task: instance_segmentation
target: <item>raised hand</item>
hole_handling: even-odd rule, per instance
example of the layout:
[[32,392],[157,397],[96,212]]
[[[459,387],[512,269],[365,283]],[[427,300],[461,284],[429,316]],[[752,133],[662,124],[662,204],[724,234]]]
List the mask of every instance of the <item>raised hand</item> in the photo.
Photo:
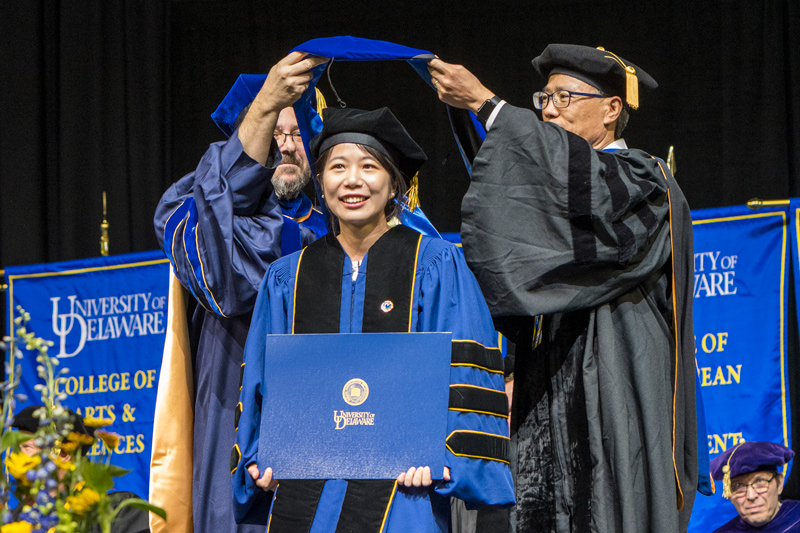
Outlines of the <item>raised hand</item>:
[[468,70],[463,66],[446,63],[440,59],[436,58],[428,61],[428,70],[432,77],[432,82],[438,93],[440,100],[454,107],[465,109],[476,112],[486,100],[491,98],[495,95],[488,89]]

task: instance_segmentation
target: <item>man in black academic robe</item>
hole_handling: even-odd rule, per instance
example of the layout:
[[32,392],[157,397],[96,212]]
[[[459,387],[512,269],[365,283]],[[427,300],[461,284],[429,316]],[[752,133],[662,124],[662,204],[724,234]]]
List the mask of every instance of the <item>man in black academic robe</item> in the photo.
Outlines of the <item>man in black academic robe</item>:
[[[473,111],[489,132],[474,161],[472,183],[462,205],[462,237],[465,255],[481,286],[498,327],[517,343],[512,429],[517,444],[517,504],[512,517],[518,531],[557,532],[677,532],[687,528],[698,480],[695,396],[695,370],[691,306],[692,246],[689,206],[665,164],[640,150],[630,149],[619,136],[630,111],[638,106],[638,90],[656,88],[656,82],[639,68],[605,50],[573,45],[549,45],[532,64],[549,83],[534,96],[535,107],[542,110],[543,122],[531,111],[511,106],[489,91],[467,69],[435,59],[428,64],[441,101]],[[544,315],[541,344],[530,353],[533,316]]]

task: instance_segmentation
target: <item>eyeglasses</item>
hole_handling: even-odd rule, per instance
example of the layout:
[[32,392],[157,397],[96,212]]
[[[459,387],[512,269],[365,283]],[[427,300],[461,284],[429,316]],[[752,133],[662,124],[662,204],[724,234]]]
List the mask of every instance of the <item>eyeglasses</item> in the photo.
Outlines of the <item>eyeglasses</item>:
[[761,478],[751,483],[736,483],[731,486],[731,494],[736,497],[743,497],[746,495],[748,487],[752,486],[753,490],[758,494],[764,494],[769,488],[771,481],[775,478],[776,474],[774,474],[768,479]]
[[603,98],[607,96],[600,94],[585,93],[579,92],[574,92],[566,90],[560,90],[550,94],[542,91],[538,91],[533,94],[533,104],[536,109],[541,110],[547,106],[549,100],[552,99],[554,107],[559,108],[567,108],[570,104],[571,96],[575,95],[582,96]]
[[302,142],[302,137],[300,132],[284,133],[279,131],[275,131],[273,135],[276,142],[280,145],[284,144],[286,141],[290,136],[294,143],[298,143]]

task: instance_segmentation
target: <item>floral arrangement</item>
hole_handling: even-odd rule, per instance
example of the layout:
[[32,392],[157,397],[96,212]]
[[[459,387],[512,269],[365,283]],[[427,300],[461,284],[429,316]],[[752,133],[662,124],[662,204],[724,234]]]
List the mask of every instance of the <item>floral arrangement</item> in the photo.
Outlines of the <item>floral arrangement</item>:
[[[60,403],[66,399],[66,394],[56,394],[56,382],[68,374],[66,367],[56,371],[60,360],[47,354],[53,343],[38,337],[26,328],[30,315],[18,307],[20,315],[15,320],[15,333],[13,337],[4,337],[0,348],[8,354],[5,366],[7,380],[1,383],[3,398],[2,414],[3,428],[0,450],[4,455],[5,473],[0,479],[0,509],[2,521],[0,533],[64,533],[87,532],[93,529],[109,533],[112,523],[122,509],[129,506],[152,512],[166,520],[166,512],[136,497],[118,501],[106,494],[114,485],[114,478],[130,472],[111,464],[111,457],[119,442],[120,436],[101,428],[110,425],[110,420],[91,418],[76,421],[74,414]],[[17,361],[25,356],[20,346],[36,357],[38,375],[41,381],[34,388],[40,393],[42,406],[32,414],[39,420],[39,429],[33,434],[11,430],[16,402],[27,402],[25,395],[16,393],[22,370]],[[99,438],[106,449],[105,460],[96,462],[86,457],[84,450],[95,443]],[[13,509],[8,506],[11,493],[20,503]]]

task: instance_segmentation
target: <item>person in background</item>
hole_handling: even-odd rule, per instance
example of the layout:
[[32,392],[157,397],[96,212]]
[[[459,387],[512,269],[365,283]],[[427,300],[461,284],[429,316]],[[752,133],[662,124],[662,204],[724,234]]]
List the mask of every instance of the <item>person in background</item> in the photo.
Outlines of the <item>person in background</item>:
[[[40,418],[33,414],[39,409],[44,409],[43,405],[32,405],[26,407],[14,416],[14,420],[11,426],[21,432],[31,434],[31,439],[20,443],[20,451],[29,457],[33,457],[40,454],[42,450],[35,442],[34,435],[40,427]],[[126,505],[117,515],[111,525],[111,533],[150,533],[148,511]],[[70,409],[66,409],[73,425],[72,431],[79,434],[94,437],[94,430],[89,426],[85,425],[82,417]],[[111,509],[115,509],[118,505],[127,499],[134,498],[139,498],[135,493],[128,491],[117,491],[112,489],[108,494],[111,504]],[[85,458],[92,449],[92,444],[85,444],[81,448]],[[64,461],[70,461],[71,455],[61,449],[60,457]],[[102,533],[101,525],[96,525],[92,528],[91,533]],[[64,470],[59,470],[59,482],[63,479]]]
[[726,450],[710,463],[713,479],[723,481],[723,497],[728,498],[736,509],[738,516],[719,528],[713,533],[744,532],[781,533],[800,530],[800,501],[780,500],[784,484],[783,468],[795,455],[791,449],[777,443],[752,441],[742,443]]

